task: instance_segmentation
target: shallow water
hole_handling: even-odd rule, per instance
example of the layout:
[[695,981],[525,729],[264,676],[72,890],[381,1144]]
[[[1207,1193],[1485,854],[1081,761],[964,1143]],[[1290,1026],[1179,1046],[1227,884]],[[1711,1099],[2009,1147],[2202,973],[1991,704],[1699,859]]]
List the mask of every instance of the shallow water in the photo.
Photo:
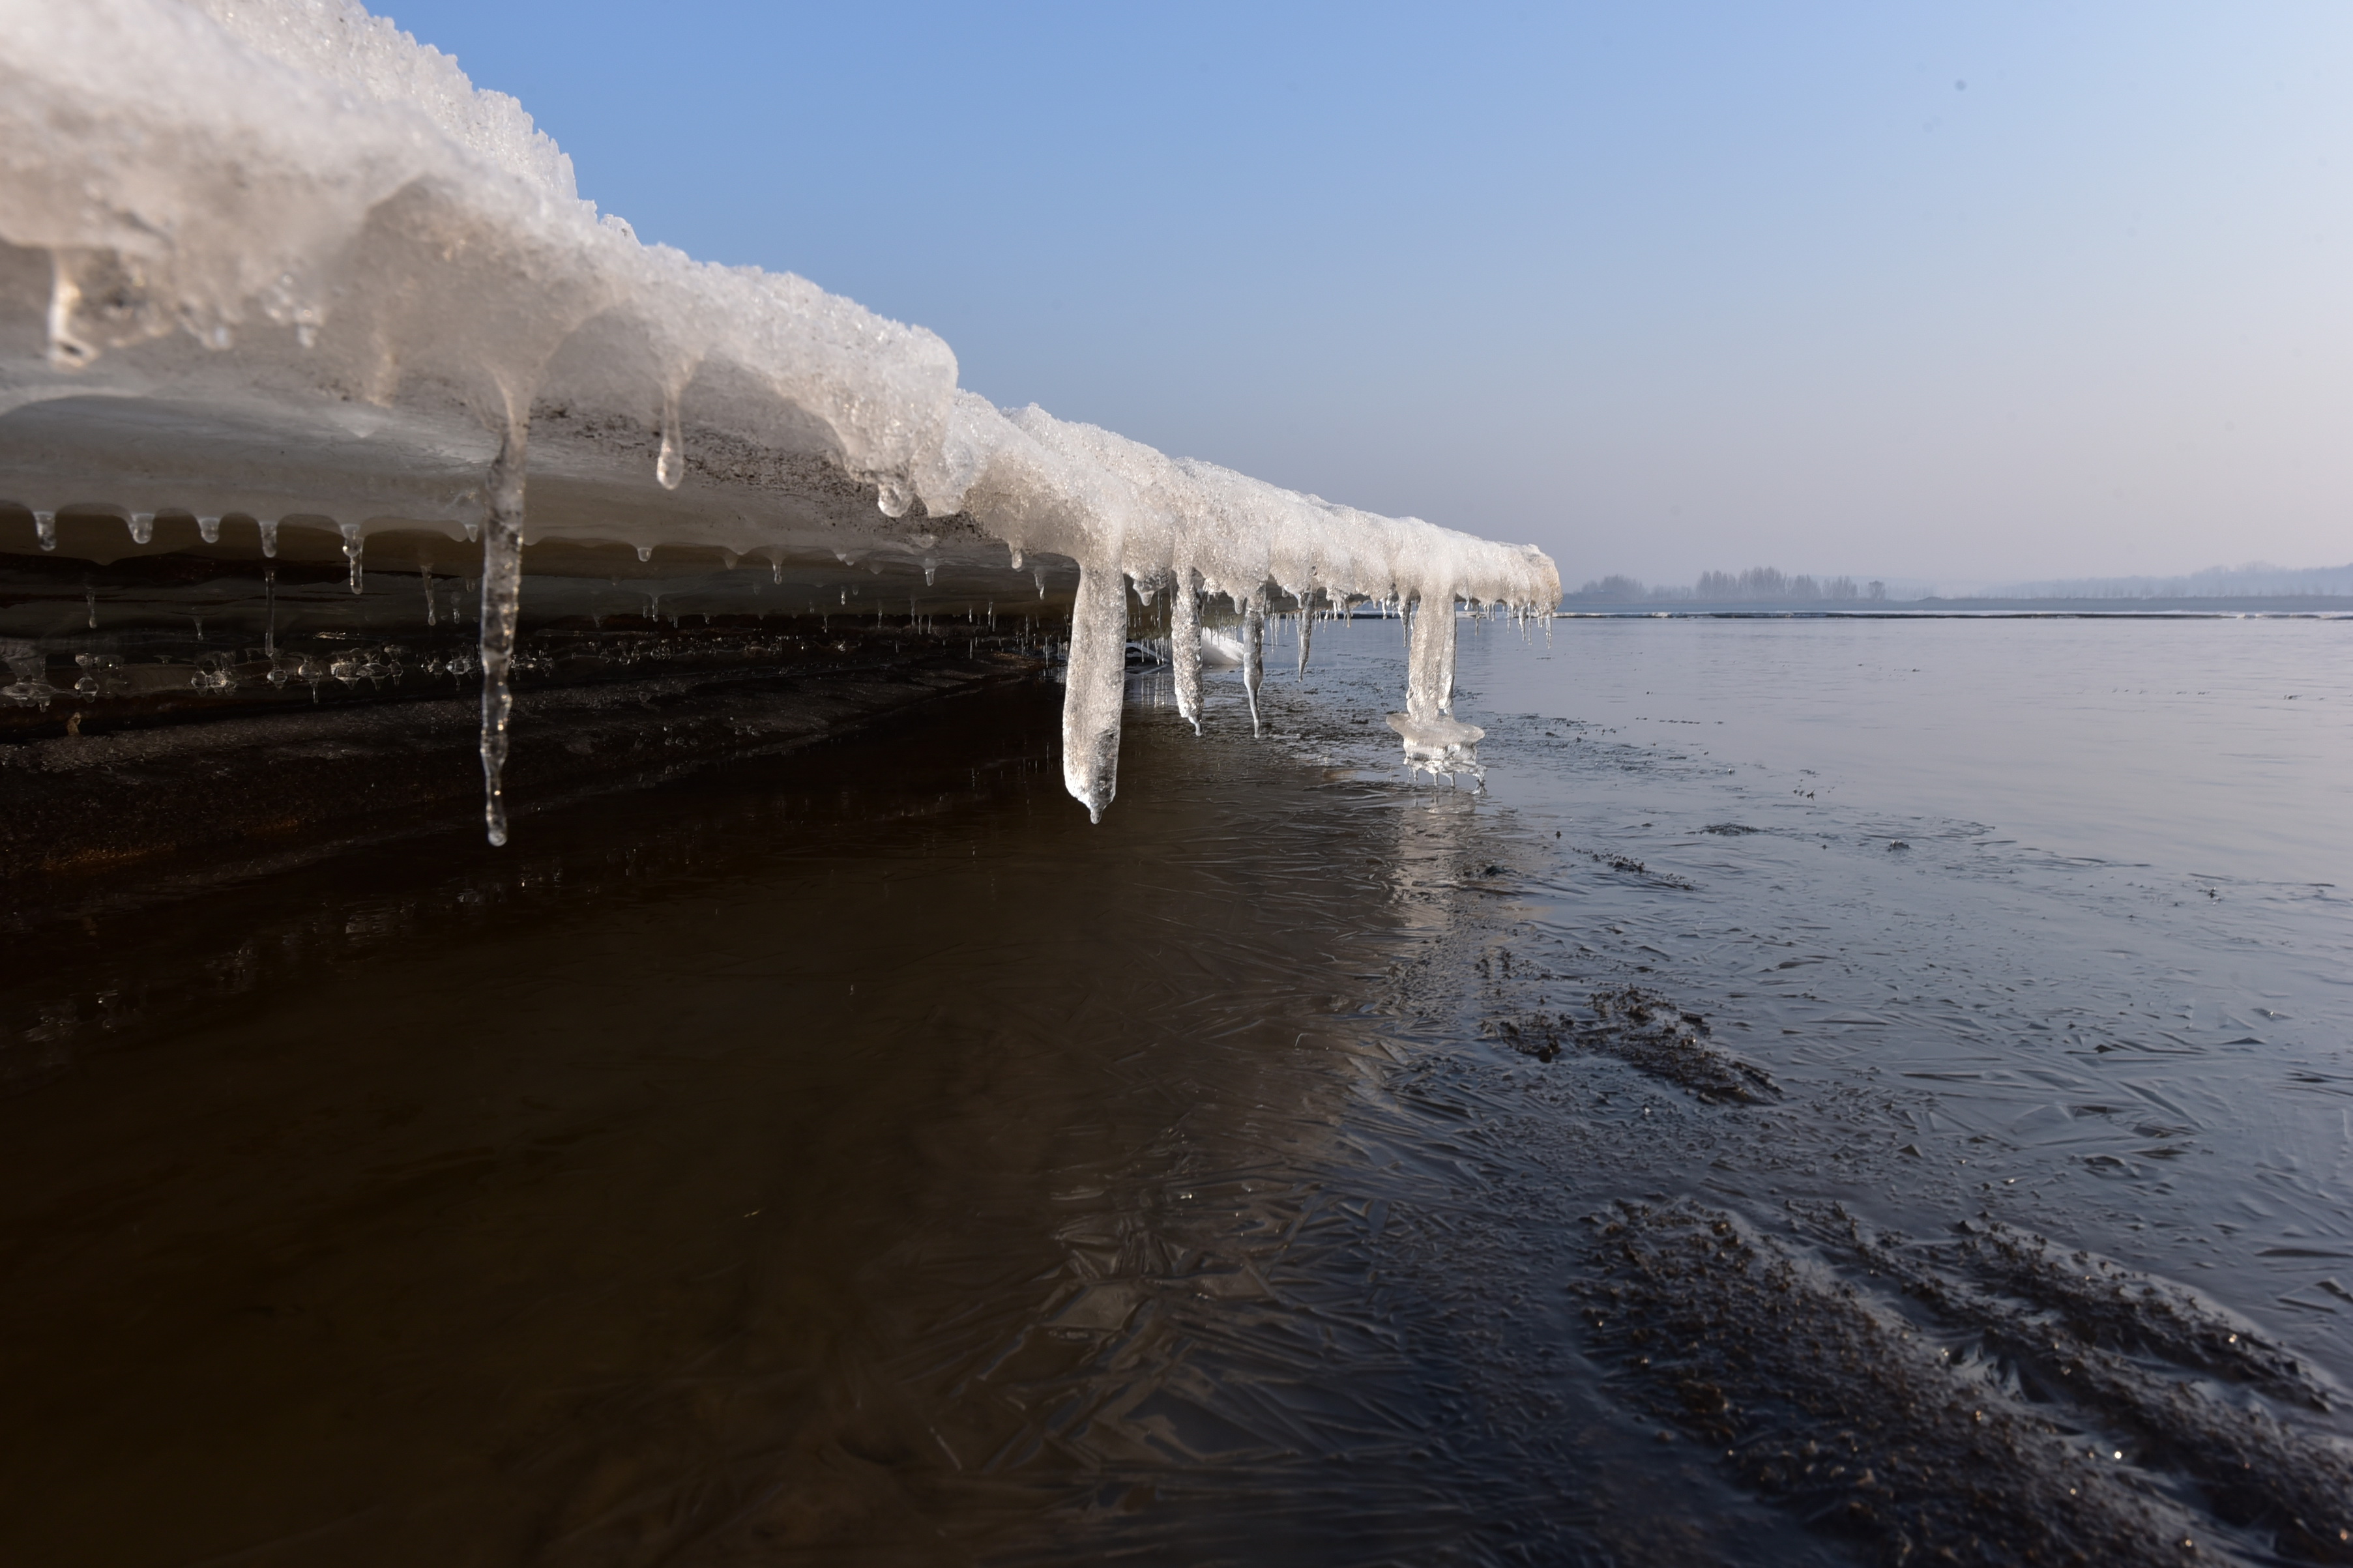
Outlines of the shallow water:
[[[534,818],[501,855],[460,832],[143,903],[98,896],[12,941],[0,1121],[0,1556],[54,1563],[959,1562],[1839,1562],[1936,1544],[1997,1562],[2050,1526],[2116,1561],[2329,1550],[2284,1518],[2325,1510],[2353,1307],[2353,1090],[2342,865],[2348,625],[2080,623],[1672,624],[1566,623],[1546,650],[1494,627],[1463,644],[1463,714],[1489,726],[1490,795],[1409,785],[1383,755],[1400,670],[1394,624],[1326,629],[1306,687],[1269,679],[1277,738],[1252,745],[1229,678],[1199,742],[1138,682],[1116,805],[1098,829],[1060,793],[1050,689],[978,699],[810,755]],[[1777,1267],[1818,1356],[1774,1363],[1743,1281]],[[1841,1444],[1910,1455],[1869,1479],[1814,1456]],[[1977,1488],[1978,1542],[1939,1539],[1961,1476]],[[2030,1235],[2116,1259],[2040,1272]],[[2219,1457],[2253,1455],[2272,1481],[2233,1492]],[[2057,1504],[2035,1489],[2111,1452]]]

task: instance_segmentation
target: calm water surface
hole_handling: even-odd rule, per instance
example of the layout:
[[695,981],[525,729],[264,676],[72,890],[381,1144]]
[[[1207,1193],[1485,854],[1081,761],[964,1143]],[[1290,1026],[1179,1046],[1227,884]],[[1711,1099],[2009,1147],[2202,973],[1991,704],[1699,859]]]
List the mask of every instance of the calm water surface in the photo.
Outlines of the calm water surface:
[[1573,622],[1543,641],[1465,633],[1462,712],[1489,728],[1490,794],[1412,786],[1382,752],[1400,672],[1393,625],[1326,630],[1306,684],[1271,679],[1277,736],[1252,744],[1229,683],[1199,742],[1139,681],[1116,807],[1097,829],[1060,794],[1050,689],[977,700],[811,755],[533,819],[503,855],[459,832],[235,881],[191,876],[175,898],[109,888],[19,921],[0,998],[0,1558],[48,1563],[1841,1563],[1948,1548],[1964,1562],[2088,1542],[2104,1560],[2328,1558],[2353,1320],[2351,624]]

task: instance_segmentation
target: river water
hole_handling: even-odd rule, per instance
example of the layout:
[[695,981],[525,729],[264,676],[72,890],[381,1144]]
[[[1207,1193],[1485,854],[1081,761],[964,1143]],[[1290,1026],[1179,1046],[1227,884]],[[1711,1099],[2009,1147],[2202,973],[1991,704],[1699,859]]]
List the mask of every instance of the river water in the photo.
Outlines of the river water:
[[810,753],[527,818],[506,852],[458,830],[322,861],[95,889],[18,922],[0,999],[0,1559],[41,1563],[1517,1563],[2353,1559],[2344,1384],[2353,1378],[2353,621],[1591,621],[1538,637],[1465,623],[1460,711],[1487,727],[1488,792],[1413,784],[1388,760],[1402,663],[1395,622],[1324,628],[1307,680],[1269,678],[1273,735],[1252,742],[1229,677],[1197,741],[1150,679],[1134,683],[1118,804],[1095,828],[1060,789],[1052,687],[973,697]]

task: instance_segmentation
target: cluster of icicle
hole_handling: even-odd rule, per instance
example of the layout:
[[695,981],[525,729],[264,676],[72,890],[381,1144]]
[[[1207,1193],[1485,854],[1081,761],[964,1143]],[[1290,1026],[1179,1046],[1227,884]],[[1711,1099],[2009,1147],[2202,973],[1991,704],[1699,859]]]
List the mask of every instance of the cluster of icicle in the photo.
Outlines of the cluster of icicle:
[[[1241,613],[1244,679],[1255,717],[1270,584],[1307,611],[1375,602],[1413,606],[1407,711],[1390,717],[1416,765],[1468,766],[1479,732],[1451,718],[1457,603],[1483,604],[1522,615],[1546,614],[1558,598],[1557,573],[1540,551],[1491,542],[1416,520],[1381,517],[1274,487],[1206,463],[1176,458],[1096,427],[1057,421],[1033,407],[1005,416],[965,394],[953,432],[970,432],[973,476],[962,492],[965,505],[1016,552],[1045,549],[1080,562],[1062,728],[1065,784],[1099,821],[1115,789],[1129,583],[1147,600],[1166,592],[1178,709],[1198,726],[1200,714],[1199,595],[1224,595]],[[1302,641],[1313,637],[1313,614],[1302,614]]]
[[[956,387],[955,356],[934,333],[883,320],[797,277],[702,264],[636,235],[578,196],[570,163],[511,97],[475,89],[452,60],[346,0],[0,0],[0,242],[48,259],[46,365],[0,384],[0,408],[105,389],[100,361],[163,367],[185,385],[241,376],[256,399],[410,408],[429,390],[491,427],[497,455],[472,493],[482,545],[483,755],[491,840],[505,838],[501,795],[533,412],[559,352],[584,331],[598,334],[593,375],[573,367],[560,393],[574,413],[660,411],[659,483],[680,483],[679,395],[689,384],[743,387],[735,405],[697,413],[754,437],[786,426],[875,491],[884,516],[965,514],[1012,551],[1078,562],[1065,714],[1065,782],[1098,819],[1114,790],[1128,589],[1169,597],[1179,703],[1198,722],[1198,596],[1230,596],[1255,648],[1271,590],[1327,607],[1375,601],[1440,610],[1415,616],[1407,711],[1393,720],[1419,764],[1461,759],[1477,733],[1451,718],[1454,606],[1461,602],[1547,615],[1559,597],[1557,573],[1541,552],[1336,505],[1028,409],[1008,413]],[[738,510],[757,529],[757,496]]]

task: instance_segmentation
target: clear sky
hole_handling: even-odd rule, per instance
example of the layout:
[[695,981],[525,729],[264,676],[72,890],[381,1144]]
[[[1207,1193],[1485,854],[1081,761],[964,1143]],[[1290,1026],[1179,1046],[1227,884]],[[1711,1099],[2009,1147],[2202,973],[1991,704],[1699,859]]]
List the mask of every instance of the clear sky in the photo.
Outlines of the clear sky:
[[2262,558],[2294,566],[2353,561],[2353,4],[1984,3],[1228,5],[377,0],[377,8],[529,109],[575,160],[584,195],[698,258],[789,270],[946,338],[971,388],[1356,504],[1545,545],[1570,583],[1616,571],[1667,582],[1746,565],[1946,582],[2179,571]]

